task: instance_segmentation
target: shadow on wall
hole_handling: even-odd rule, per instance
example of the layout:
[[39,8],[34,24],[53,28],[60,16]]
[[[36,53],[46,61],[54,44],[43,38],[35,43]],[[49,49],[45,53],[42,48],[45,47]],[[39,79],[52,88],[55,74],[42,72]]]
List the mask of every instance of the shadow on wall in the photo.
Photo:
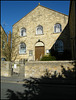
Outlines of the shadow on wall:
[[[70,35],[69,25],[68,23],[64,29],[61,34],[56,41],[50,50],[49,50],[51,55],[56,57],[56,60],[71,60],[72,58],[71,50],[71,46]],[[57,40],[61,40],[63,43],[63,52],[59,52],[56,50],[55,49],[55,44],[57,41]],[[59,33],[54,33],[57,34]]]
[[[7,90],[7,94],[8,100],[12,100],[16,99],[21,100],[19,99],[26,100],[48,100],[46,99],[50,100],[48,99],[53,100],[67,100],[65,99],[70,100],[75,100],[75,86],[74,88],[75,84],[75,76],[76,78],[75,74],[76,68],[75,66],[71,71],[70,69],[66,70],[65,70],[64,66],[61,66],[62,70],[62,75],[58,74],[60,75],[57,75],[56,72],[50,77],[50,75],[47,69],[45,75],[45,76],[38,79],[39,78],[34,78],[26,79],[24,80],[25,84],[23,84],[24,88],[25,88],[24,93],[16,92],[13,91],[9,89]],[[76,67],[76,64],[75,65]]]

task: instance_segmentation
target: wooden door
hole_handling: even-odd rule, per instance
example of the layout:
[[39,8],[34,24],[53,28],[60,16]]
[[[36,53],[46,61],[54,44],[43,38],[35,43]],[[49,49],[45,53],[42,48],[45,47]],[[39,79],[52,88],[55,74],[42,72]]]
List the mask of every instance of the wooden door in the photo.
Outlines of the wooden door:
[[35,60],[38,60],[38,62],[43,55],[44,57],[44,46],[36,46],[35,49]]

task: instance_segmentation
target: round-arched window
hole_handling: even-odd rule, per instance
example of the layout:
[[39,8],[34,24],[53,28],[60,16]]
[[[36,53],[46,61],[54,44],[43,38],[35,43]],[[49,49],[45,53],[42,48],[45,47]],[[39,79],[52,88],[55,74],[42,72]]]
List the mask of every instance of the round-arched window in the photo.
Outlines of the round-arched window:
[[5,41],[2,41],[2,49],[6,48],[5,47]]
[[20,32],[20,36],[25,36],[26,34],[26,29],[25,28],[21,28]]
[[57,33],[61,32],[62,31],[62,27],[61,24],[58,23],[54,25],[54,32]]
[[37,25],[36,34],[43,34],[43,28],[40,24],[38,27]]
[[58,52],[63,52],[64,49],[63,42],[62,40],[57,40],[54,46],[54,50]]
[[26,52],[26,44],[22,42],[21,44],[20,42],[19,53],[21,54],[25,54]]

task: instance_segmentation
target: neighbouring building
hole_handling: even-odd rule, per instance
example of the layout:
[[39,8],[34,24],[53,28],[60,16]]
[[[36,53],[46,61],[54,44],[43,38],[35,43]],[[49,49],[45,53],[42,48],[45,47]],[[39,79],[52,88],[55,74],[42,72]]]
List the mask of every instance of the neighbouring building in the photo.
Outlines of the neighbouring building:
[[8,36],[1,25],[0,26],[0,33],[1,37],[0,35],[1,39],[1,46],[0,44],[1,48],[1,60],[4,61],[11,61],[11,32],[9,32]]
[[1,40],[1,60],[4,61],[6,60],[6,56],[4,55],[4,51],[6,47],[7,43],[7,35],[2,26],[0,24],[0,28]]
[[[70,57],[69,56],[71,51],[70,40],[70,35],[68,21],[68,16],[59,12],[56,11],[43,6],[39,4],[39,5],[25,16],[13,25],[12,42],[12,61],[29,60],[27,61],[34,60],[40,60],[43,56],[48,54],[49,52],[57,52],[59,56],[60,57],[62,58],[64,54],[67,61]],[[56,53],[52,53],[54,54]],[[68,55],[68,59],[67,57]]]
[[69,19],[70,33],[71,44],[72,52],[72,59],[75,60],[76,60],[76,1],[74,0],[70,0],[70,4],[69,15]]

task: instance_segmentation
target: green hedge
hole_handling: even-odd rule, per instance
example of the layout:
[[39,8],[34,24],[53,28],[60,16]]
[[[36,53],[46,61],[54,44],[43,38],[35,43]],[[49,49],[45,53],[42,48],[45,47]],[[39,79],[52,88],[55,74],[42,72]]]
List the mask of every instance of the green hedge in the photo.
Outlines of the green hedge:
[[49,55],[46,55],[41,58],[41,61],[53,61],[57,59],[53,56],[52,57],[49,53]]

